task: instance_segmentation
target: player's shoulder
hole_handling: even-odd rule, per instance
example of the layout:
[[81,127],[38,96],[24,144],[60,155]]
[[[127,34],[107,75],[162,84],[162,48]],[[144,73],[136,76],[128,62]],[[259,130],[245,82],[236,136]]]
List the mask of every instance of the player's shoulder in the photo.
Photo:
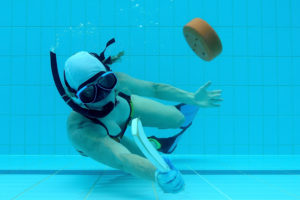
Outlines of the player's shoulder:
[[74,129],[79,129],[86,125],[91,123],[90,120],[78,113],[74,111],[72,111],[69,115],[67,121],[67,127],[69,131],[76,130]]

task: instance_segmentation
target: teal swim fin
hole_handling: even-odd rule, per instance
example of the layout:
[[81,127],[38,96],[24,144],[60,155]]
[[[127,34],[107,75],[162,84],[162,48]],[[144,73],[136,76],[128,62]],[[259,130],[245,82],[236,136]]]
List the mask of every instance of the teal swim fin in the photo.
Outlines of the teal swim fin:
[[182,129],[180,132],[175,135],[171,137],[165,138],[158,138],[154,136],[152,136],[148,137],[149,140],[157,150],[163,153],[170,154],[176,149],[177,145],[177,144],[179,140],[183,134],[187,129],[189,127],[192,125],[192,122],[197,113],[199,109],[199,107],[197,106],[185,104],[182,103],[175,106],[178,110],[180,110],[185,117],[185,122],[181,125],[180,129]]

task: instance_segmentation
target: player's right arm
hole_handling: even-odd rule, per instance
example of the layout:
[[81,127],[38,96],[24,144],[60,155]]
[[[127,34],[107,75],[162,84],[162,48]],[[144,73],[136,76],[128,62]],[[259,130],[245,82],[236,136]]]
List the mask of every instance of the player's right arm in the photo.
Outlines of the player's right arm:
[[150,180],[155,182],[155,174],[156,168],[150,161],[145,158],[135,154],[132,154],[126,147],[110,138],[106,133],[106,129],[105,128],[94,123],[80,115],[74,112],[72,112],[69,117],[67,122],[68,130],[68,135],[74,147],[78,150],[82,151],[86,155],[97,161],[109,166],[129,173],[135,176]]

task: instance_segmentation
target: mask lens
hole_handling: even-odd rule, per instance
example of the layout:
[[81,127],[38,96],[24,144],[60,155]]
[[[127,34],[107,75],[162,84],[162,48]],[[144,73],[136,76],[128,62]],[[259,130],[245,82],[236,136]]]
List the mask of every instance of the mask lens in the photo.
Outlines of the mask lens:
[[92,102],[95,98],[96,92],[96,88],[93,86],[89,86],[83,90],[79,95],[80,100],[84,103],[88,103]]
[[99,85],[104,88],[107,89],[113,89],[116,83],[116,79],[117,80],[114,74],[112,73],[110,73],[102,77],[98,80],[98,85]]

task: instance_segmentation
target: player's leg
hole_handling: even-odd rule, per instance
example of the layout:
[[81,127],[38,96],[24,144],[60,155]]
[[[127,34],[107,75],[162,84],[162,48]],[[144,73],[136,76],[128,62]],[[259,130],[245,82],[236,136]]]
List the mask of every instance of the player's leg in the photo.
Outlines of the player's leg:
[[159,102],[150,99],[135,95],[131,95],[134,111],[133,118],[140,118],[141,121],[144,127],[156,127],[162,129],[175,128],[173,129],[179,128],[184,121],[185,121],[185,117],[184,116],[175,106],[171,105],[165,105]]

